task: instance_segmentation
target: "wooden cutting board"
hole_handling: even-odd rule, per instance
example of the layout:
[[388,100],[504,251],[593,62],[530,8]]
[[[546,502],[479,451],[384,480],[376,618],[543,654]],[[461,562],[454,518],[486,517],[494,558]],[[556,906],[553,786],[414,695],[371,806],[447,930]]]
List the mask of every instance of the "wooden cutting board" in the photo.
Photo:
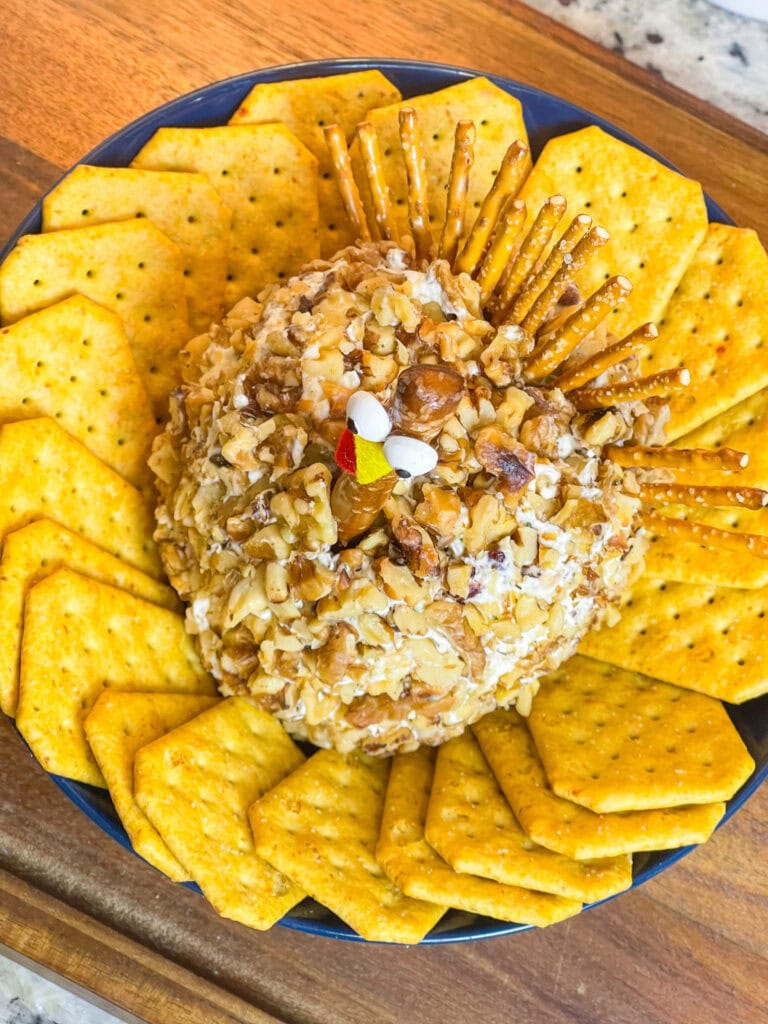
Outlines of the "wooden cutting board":
[[[641,889],[550,930],[461,946],[403,949],[332,942],[278,928],[263,936],[215,916],[199,896],[174,886],[101,833],[53,786],[4,720],[0,722],[0,942],[151,1024],[236,1022],[308,1024],[463,1024],[467,1021],[608,1024],[756,1024],[765,1019],[768,869],[764,854],[768,801],[765,790],[753,798],[708,844]],[[768,239],[768,140],[759,133],[517,3],[489,0],[421,0],[420,4],[285,0],[234,5],[221,0],[123,0],[119,5],[86,0],[39,0],[32,10],[25,0],[3,0],[0,39],[0,236],[7,236],[34,201],[73,161],[120,126],[162,102],[206,83],[261,66],[313,58],[375,54],[449,62],[511,76],[568,98],[628,129],[698,179],[739,223],[756,227]]]

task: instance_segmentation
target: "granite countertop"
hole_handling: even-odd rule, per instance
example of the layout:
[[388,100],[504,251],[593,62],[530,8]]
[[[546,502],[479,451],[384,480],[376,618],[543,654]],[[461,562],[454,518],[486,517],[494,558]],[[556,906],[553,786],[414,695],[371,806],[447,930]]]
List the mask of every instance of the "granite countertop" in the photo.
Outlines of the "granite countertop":
[[[761,130],[768,133],[768,23],[729,14],[710,5],[708,0],[587,0],[525,0],[530,5],[567,26]],[[0,954],[0,1024],[118,1024],[117,1019]]]

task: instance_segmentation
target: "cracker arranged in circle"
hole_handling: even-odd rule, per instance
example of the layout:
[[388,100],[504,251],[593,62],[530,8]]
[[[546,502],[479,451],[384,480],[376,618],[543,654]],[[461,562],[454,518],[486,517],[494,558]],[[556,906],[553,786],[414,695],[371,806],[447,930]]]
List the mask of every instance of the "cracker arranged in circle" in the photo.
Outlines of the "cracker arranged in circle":
[[401,97],[399,90],[377,69],[343,74],[256,84],[242,102],[230,120],[229,124],[247,124],[277,122],[285,124],[318,160],[318,183],[320,255],[327,258],[357,239],[344,209],[333,174],[324,135],[324,128],[335,124],[340,126],[349,142],[357,124],[363,120],[368,110],[397,102]]
[[434,748],[421,746],[416,752],[397,755],[392,762],[379,840],[376,849],[376,858],[392,880],[406,895],[472,913],[543,927],[578,913],[581,908],[580,901],[503,884],[492,880],[454,871],[427,843],[424,832],[436,754]]
[[705,842],[725,813],[724,802],[619,813],[599,814],[556,795],[549,786],[542,764],[524,718],[514,709],[492,712],[473,726],[473,731],[494,774],[516,817],[528,835],[540,845],[577,859],[603,857],[644,851],[663,850]]
[[35,519],[49,517],[131,565],[155,577],[163,575],[159,558],[152,536],[155,522],[142,493],[98,459],[49,417],[4,424],[0,429],[0,492],[4,496],[0,508],[0,541],[9,531],[18,529]]
[[672,582],[644,575],[622,598],[620,622],[613,626],[590,632],[580,643],[579,653],[732,703],[742,703],[768,692],[768,674],[764,662],[764,653],[768,644],[768,592],[766,588],[751,590]]
[[256,849],[262,856],[368,940],[417,944],[445,913],[446,907],[407,897],[389,879],[374,856],[383,812],[389,765],[387,761],[358,754],[344,755],[332,750],[321,750],[249,810]]
[[317,160],[289,129],[279,123],[196,128],[160,128],[135,157],[132,166],[145,169],[204,173],[232,213],[224,303],[227,310],[245,296],[255,297],[267,283],[286,280],[306,263],[319,255],[317,180]]
[[270,927],[303,898],[303,892],[255,852],[248,821],[248,806],[301,765],[305,758],[274,717],[241,698],[232,696],[139,750],[134,763],[135,800],[220,915],[260,930]]
[[140,488],[149,485],[150,475],[146,465],[156,428],[152,408],[139,376],[131,348],[120,317],[83,296],[76,295],[0,329],[0,423],[45,415],[56,419],[60,426],[129,482]]
[[[400,110],[411,107],[417,112],[426,165],[426,175],[429,186],[429,216],[434,236],[438,238],[442,229],[453,150],[456,121],[472,120],[475,124],[474,160],[468,185],[464,234],[468,232],[509,146],[517,139],[527,144],[527,134],[520,102],[485,78],[476,77],[428,94],[411,97],[401,102],[369,111],[365,119],[372,123],[377,133],[385,177],[390,189],[394,213],[401,233],[408,232],[408,192],[398,120]],[[356,179],[361,183],[365,180],[357,144],[351,150]]]
[[31,587],[25,603],[16,725],[44,770],[96,786],[106,785],[85,738],[83,721],[100,693],[106,689],[215,695],[213,680],[203,671],[181,615],[64,568]]
[[700,473],[687,477],[684,472],[676,471],[676,478],[685,483],[696,483],[729,484],[737,480],[740,485],[768,488],[768,386],[724,411],[674,442],[673,447],[696,448],[714,448],[729,447],[748,454],[750,460],[735,478],[732,474],[725,474],[702,481]]
[[84,724],[87,741],[106,782],[115,809],[136,853],[176,882],[189,880],[189,873],[171,852],[157,831],[135,801],[133,774],[134,757],[138,750],[183,724],[217,703],[218,698],[188,694],[164,693],[139,693],[104,691],[88,714]]
[[145,218],[22,237],[0,268],[0,316],[5,325],[77,292],[117,314],[122,321],[142,380],[157,416],[165,414],[169,392],[178,384],[177,353],[190,334],[184,285],[182,256],[177,246]]
[[[701,185],[673,171],[631,145],[615,138],[594,125],[555,137],[546,143],[519,195],[526,202],[530,222],[548,196],[561,192],[568,200],[567,220],[583,212],[608,231],[611,237],[575,279],[583,295],[590,295],[620,269],[632,281],[632,292],[628,299],[604,320],[608,329],[620,337],[647,321],[657,321],[707,231],[707,214]],[[668,359],[659,364],[660,369],[676,365]]]
[[632,811],[728,800],[754,771],[754,763],[720,701],[602,662],[577,656],[543,679],[527,721],[552,789],[557,795],[600,813]]
[[231,213],[206,177],[200,174],[78,165],[43,200],[42,231],[82,227],[106,222],[146,217],[178,247],[182,255],[185,291],[191,334],[205,331],[222,315]]
[[502,883],[588,902],[606,898],[630,887],[632,880],[631,856],[624,856],[577,861],[536,844],[522,829],[504,797],[471,730],[439,747],[425,830],[427,841],[455,870],[492,879]]
[[683,362],[691,374],[691,385],[670,398],[670,422],[665,431],[668,439],[678,438],[768,385],[768,255],[754,230],[711,222],[700,245],[694,253],[672,297],[658,320],[659,334],[640,355],[642,373],[646,374]]
[[60,568],[65,567],[84,575],[119,588],[135,596],[167,608],[179,610],[178,598],[171,588],[138,570],[75,533],[48,519],[40,519],[8,534],[4,538],[0,563],[0,707],[5,714],[15,716],[18,695],[18,679],[24,600],[30,588]]

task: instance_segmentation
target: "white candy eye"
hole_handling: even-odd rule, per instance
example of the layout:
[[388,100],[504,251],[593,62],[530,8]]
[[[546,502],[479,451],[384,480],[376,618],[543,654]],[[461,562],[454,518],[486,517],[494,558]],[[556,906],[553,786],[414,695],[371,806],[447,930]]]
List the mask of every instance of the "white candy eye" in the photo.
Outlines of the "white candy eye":
[[408,436],[394,435],[387,438],[384,444],[384,455],[389,464],[402,479],[429,473],[437,465],[438,459],[437,451],[430,445],[420,440]]
[[366,440],[373,442],[381,442],[388,436],[392,428],[390,419],[384,407],[372,393],[363,390],[353,393],[348,400],[346,408],[347,425],[351,431]]

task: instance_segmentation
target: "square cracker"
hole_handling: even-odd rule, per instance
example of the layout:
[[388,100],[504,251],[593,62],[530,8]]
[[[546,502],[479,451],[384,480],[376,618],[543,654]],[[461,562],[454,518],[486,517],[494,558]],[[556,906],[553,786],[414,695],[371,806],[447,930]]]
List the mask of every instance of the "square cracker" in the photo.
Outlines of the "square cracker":
[[261,930],[268,929],[305,896],[302,891],[256,853],[248,822],[248,806],[301,765],[305,758],[276,719],[238,696],[227,699],[137,752],[134,768],[135,797],[138,804],[220,915]]
[[764,662],[768,638],[768,589],[746,590],[675,582],[644,576],[636,582],[622,600],[620,621],[614,626],[590,632],[580,644],[579,653],[695,691],[734,703],[741,703],[768,692],[768,675]]
[[578,861],[537,845],[523,831],[503,795],[473,734],[469,731],[439,748],[425,831],[428,843],[457,871],[493,879],[502,883],[588,902],[605,898],[629,888],[632,880],[631,857],[627,856]]
[[643,374],[683,364],[691,371],[691,385],[671,398],[667,437],[674,440],[768,385],[768,257],[755,231],[713,223],[689,263],[659,322],[659,335],[639,356]]
[[380,835],[376,850],[377,860],[392,880],[408,896],[503,920],[535,925],[541,927],[557,922],[579,912],[581,905],[579,901],[502,884],[489,879],[456,872],[430,847],[423,835],[434,771],[435,749],[422,747],[413,753],[397,755],[392,762]]
[[355,754],[345,755],[323,749],[251,808],[250,817],[257,852],[368,940],[417,944],[445,913],[445,907],[411,899],[394,886],[377,862],[374,854],[382,817],[389,765],[386,761]]
[[[483,77],[475,77],[435,92],[416,96],[401,102],[369,111],[366,118],[376,128],[386,180],[389,184],[394,213],[403,232],[408,230],[407,183],[400,141],[398,115],[402,108],[413,108],[417,112],[422,136],[429,190],[429,212],[433,233],[438,237],[442,229],[456,124],[460,120],[473,120],[476,130],[474,157],[467,194],[465,232],[470,229],[482,200],[490,188],[505,153],[514,140],[528,142],[521,104],[518,100]],[[356,144],[352,149],[353,165],[358,182],[363,180]]]
[[152,576],[163,576],[158,553],[153,541],[154,519],[141,493],[91,453],[49,417],[4,424],[0,429],[0,492],[4,496],[0,506],[0,541],[9,531],[18,529],[37,518],[48,517]]
[[527,720],[550,785],[557,795],[602,814],[723,801],[731,797],[755,769],[753,761],[720,701],[639,674],[625,671],[608,664],[577,656],[543,679]]
[[[643,323],[658,319],[707,231],[707,215],[701,185],[678,174],[636,148],[609,135],[595,125],[556,137],[547,142],[519,196],[527,203],[529,223],[547,197],[561,192],[569,202],[565,222],[584,212],[610,233],[610,241],[600,248],[575,280],[583,296],[590,295],[612,275],[625,274],[633,284],[632,295],[604,321],[609,330],[620,336]],[[676,365],[666,359],[657,369]]]
[[399,91],[377,69],[350,73],[255,85],[230,120],[230,124],[281,122],[287,126],[318,160],[318,179],[320,255],[328,258],[343,247],[355,241],[354,233],[346,215],[334,177],[323,130],[327,126],[338,124],[350,142],[358,123],[363,120],[368,110],[397,102],[401,97]]
[[78,292],[118,314],[124,324],[142,381],[158,417],[166,411],[169,392],[178,384],[177,353],[190,334],[184,288],[183,263],[179,248],[145,218],[22,237],[0,268],[0,314],[3,323],[11,323],[32,312]]
[[133,160],[133,166],[153,170],[188,171],[206,174],[225,204],[232,212],[225,304],[227,310],[245,296],[255,297],[266,284],[287,279],[319,254],[318,228],[317,159],[284,125],[265,124],[196,128],[160,128]]
[[151,478],[147,462],[156,427],[152,408],[139,376],[128,339],[119,316],[78,294],[0,329],[0,422],[43,416],[55,418],[61,427],[132,484],[140,488],[148,486]]
[[0,564],[0,707],[5,714],[14,717],[18,696],[18,661],[20,652],[24,599],[30,588],[63,566],[81,574],[122,589],[135,596],[167,608],[178,610],[180,602],[171,588],[148,576],[76,534],[48,519],[40,519],[5,536]]
[[190,874],[171,852],[157,831],[135,801],[133,774],[134,757],[138,750],[188,721],[217,703],[219,698],[184,694],[152,693],[128,693],[104,691],[84,721],[87,741],[107,784],[111,799],[136,853],[175,881],[188,881]]
[[524,719],[514,710],[492,712],[473,726],[473,731],[494,774],[515,815],[525,831],[534,841],[552,850],[577,859],[603,857],[643,851],[663,850],[704,842],[711,834],[724,813],[725,806],[723,802],[621,813],[599,814],[558,796],[549,787],[542,764]]
[[31,588],[26,598],[16,725],[45,770],[96,786],[106,785],[85,739],[83,720],[99,695],[106,689],[215,695],[214,682],[204,673],[180,615],[115,588],[61,568]]
[[79,165],[43,199],[43,231],[82,227],[106,222],[146,217],[178,247],[182,255],[185,293],[188,307],[190,329],[193,334],[205,331],[222,315],[231,213],[206,177],[200,174],[140,170],[132,168],[111,168]]

